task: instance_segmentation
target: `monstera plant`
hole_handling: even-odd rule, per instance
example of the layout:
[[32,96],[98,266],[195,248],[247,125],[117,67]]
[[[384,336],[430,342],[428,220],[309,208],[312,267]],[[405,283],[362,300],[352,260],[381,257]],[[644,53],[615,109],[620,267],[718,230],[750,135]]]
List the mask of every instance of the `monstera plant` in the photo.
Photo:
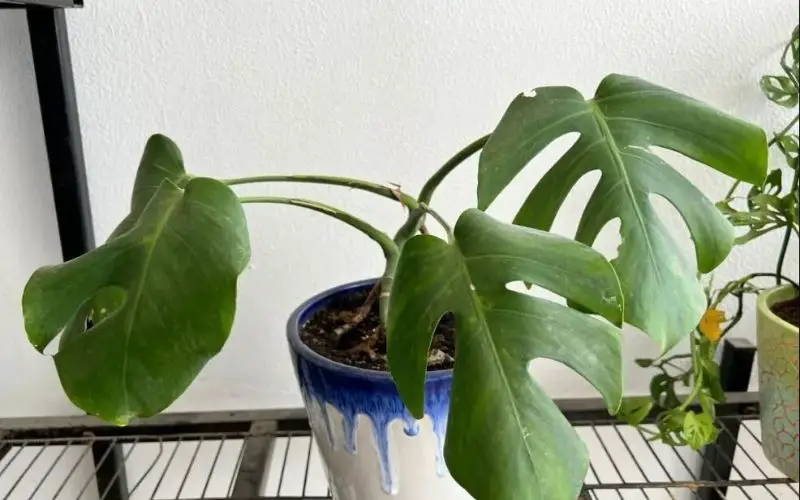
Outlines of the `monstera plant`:
[[[643,330],[665,351],[691,332],[706,309],[703,289],[696,276],[717,266],[731,250],[734,234],[729,223],[706,197],[653,150],[654,146],[675,151],[744,182],[760,183],[765,176],[767,151],[764,131],[683,95],[633,77],[610,74],[590,100],[568,87],[542,87],[516,97],[492,134],[473,142],[434,173],[417,198],[394,187],[344,177],[284,175],[218,180],[187,175],[178,148],[164,136],[154,136],[147,145],[134,188],[131,212],[104,245],[73,261],[36,271],[24,291],[23,306],[28,338],[41,352],[61,333],[55,360],[64,389],[73,402],[87,412],[118,424],[160,412],[185,390],[207,361],[219,351],[228,336],[234,316],[237,276],[245,269],[250,253],[243,203],[293,204],[325,214],[360,230],[378,244],[386,258],[385,272],[366,301],[379,300],[391,374],[412,416],[422,418],[428,353],[434,328],[445,315],[455,318],[457,344],[445,448],[445,459],[452,476],[475,498],[575,500],[589,466],[586,448],[550,398],[529,374],[528,363],[537,358],[551,358],[568,366],[593,383],[614,413],[622,402],[621,325],[626,322]],[[392,236],[342,210],[310,200],[275,197],[236,197],[234,186],[262,182],[320,183],[367,191],[406,206],[408,220]],[[572,131],[581,136],[532,189],[512,224],[497,221],[482,212],[549,143]],[[465,210],[452,229],[430,206],[435,190],[450,172],[480,150],[477,209]],[[548,232],[564,198],[582,176],[597,169],[602,175],[584,211],[574,240]],[[694,239],[698,266],[681,254],[652,205],[653,196],[665,197],[680,212]],[[618,256],[610,262],[591,247],[602,227],[619,218],[622,238]],[[534,284],[565,298],[566,305],[509,289],[513,281]],[[429,233],[426,223],[434,219],[444,228],[445,240]]]

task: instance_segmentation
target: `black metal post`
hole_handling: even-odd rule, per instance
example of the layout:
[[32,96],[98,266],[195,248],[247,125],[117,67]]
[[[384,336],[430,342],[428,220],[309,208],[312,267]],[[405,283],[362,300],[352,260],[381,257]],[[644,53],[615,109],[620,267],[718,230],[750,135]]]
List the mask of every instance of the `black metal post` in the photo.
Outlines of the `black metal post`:
[[92,444],[92,450],[93,460],[95,464],[95,472],[97,488],[99,497],[103,500],[129,500],[129,494],[125,466],[125,462],[121,445],[113,441],[99,441]]
[[58,8],[30,7],[26,10],[45,140],[50,167],[50,173],[63,258],[68,261],[95,247],[85,170],[81,138],[65,15],[63,10]]
[[[720,376],[722,387],[725,392],[744,392],[748,390],[757,348],[745,339],[726,338],[722,347],[722,355],[720,361]],[[741,423],[739,419],[721,419],[719,424],[723,427],[715,444],[710,445],[703,451],[705,458],[699,479],[711,481],[726,481],[730,479],[733,461]],[[724,500],[728,487],[721,486],[716,488],[702,488],[697,492],[701,500]]]
[[[257,421],[252,423],[250,430],[251,436],[246,437],[243,441],[239,464],[235,475],[231,498],[254,498],[259,497],[261,491],[265,485],[265,475],[270,463],[274,447],[274,437],[269,434],[277,429],[276,421]],[[276,494],[280,496],[280,490]]]

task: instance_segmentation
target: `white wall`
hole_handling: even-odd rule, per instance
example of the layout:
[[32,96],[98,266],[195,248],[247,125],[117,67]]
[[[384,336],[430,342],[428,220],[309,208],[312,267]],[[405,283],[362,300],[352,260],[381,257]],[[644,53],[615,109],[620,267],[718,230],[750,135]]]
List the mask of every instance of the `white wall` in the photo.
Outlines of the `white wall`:
[[[267,2],[262,0],[133,2],[128,0],[88,0],[86,9],[68,13],[91,197],[98,237],[104,239],[123,215],[141,147],[149,134],[158,130],[178,140],[192,172],[221,177],[287,172],[316,172],[398,182],[414,193],[433,169],[464,144],[491,130],[516,92],[545,84],[571,84],[589,94],[602,76],[612,71],[634,74],[686,92],[772,129],[785,118],[761,97],[756,80],[768,68],[775,68],[780,49],[799,16],[796,1],[780,0],[635,2],[621,1],[542,0],[534,2],[423,1]],[[300,404],[284,340],[284,322],[295,305],[318,290],[346,281],[379,274],[382,257],[370,241],[340,224],[291,208],[249,207],[254,252],[252,267],[241,281],[240,312],[229,344],[172,410],[292,407]],[[0,415],[58,414],[73,411],[63,399],[50,360],[36,355],[24,340],[17,300],[26,276],[36,266],[57,260],[58,254],[33,82],[23,15],[4,12],[0,17],[0,235],[0,312],[4,338],[0,354]],[[398,205],[341,190],[268,186],[246,192],[303,194],[323,198],[390,229],[402,219]],[[474,202],[474,164],[455,174],[434,202],[450,218]],[[765,240],[732,257],[720,275],[730,277],[765,265],[777,250],[775,240]],[[560,396],[586,396],[595,394],[566,370],[547,364],[536,368],[547,389]],[[729,181],[683,162],[684,172],[713,198],[722,196]],[[515,204],[527,194],[521,184],[493,212],[510,218]],[[627,341],[631,356],[653,354],[649,342],[633,334]],[[632,372],[627,383],[633,392],[644,391],[649,377]],[[585,198],[585,190],[570,198],[575,216]],[[576,217],[562,217],[558,229],[569,232]],[[751,337],[753,320],[749,315],[739,333]],[[529,184],[538,177],[535,167],[523,175]],[[789,265],[797,269],[796,247]]]

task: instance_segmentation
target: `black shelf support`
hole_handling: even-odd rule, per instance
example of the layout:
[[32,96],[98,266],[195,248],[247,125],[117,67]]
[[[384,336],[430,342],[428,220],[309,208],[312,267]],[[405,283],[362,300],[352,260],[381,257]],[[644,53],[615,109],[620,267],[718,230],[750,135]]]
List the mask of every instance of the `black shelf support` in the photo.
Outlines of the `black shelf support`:
[[[720,381],[725,392],[747,392],[756,354],[756,347],[746,339],[726,338],[722,347],[722,355],[720,361]],[[731,477],[732,463],[736,449],[741,422],[735,419],[724,419],[720,421],[721,431],[715,445],[708,446],[704,452],[705,458],[700,475],[700,481],[728,481]],[[702,488],[697,492],[701,500],[724,500],[727,492],[727,486],[715,488]]]
[[129,492],[125,467],[125,461],[122,450],[122,446],[114,441],[101,441],[92,444],[92,454],[95,467],[95,471],[96,483],[99,497],[105,500],[129,500]]
[[94,239],[76,99],[65,14],[63,8],[27,7],[27,17],[42,120],[63,259],[70,260],[94,248]]

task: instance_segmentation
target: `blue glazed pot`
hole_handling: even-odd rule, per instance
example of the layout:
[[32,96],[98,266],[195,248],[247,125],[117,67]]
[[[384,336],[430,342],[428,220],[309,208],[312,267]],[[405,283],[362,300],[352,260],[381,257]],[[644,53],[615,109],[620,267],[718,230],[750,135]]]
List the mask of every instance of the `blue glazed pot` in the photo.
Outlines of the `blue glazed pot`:
[[425,406],[426,418],[418,422],[408,413],[389,373],[352,367],[328,359],[313,351],[300,340],[300,330],[315,312],[325,307],[335,298],[371,288],[376,280],[366,280],[340,286],[321,293],[304,303],[292,314],[287,327],[287,334],[294,364],[314,435],[327,467],[332,492],[337,500],[374,500],[385,497],[400,500],[453,499],[470,498],[448,475],[443,457],[443,450],[452,378],[452,370],[429,373],[426,383]]

